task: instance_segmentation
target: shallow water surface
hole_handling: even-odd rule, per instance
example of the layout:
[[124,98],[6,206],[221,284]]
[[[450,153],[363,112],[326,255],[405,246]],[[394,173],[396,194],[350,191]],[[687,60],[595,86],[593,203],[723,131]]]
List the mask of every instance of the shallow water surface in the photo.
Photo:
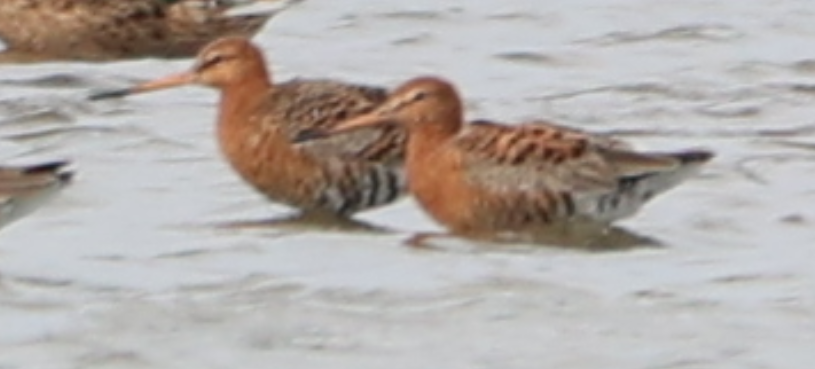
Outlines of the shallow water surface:
[[466,95],[470,116],[516,121],[526,118],[547,118],[590,130],[617,134],[644,149],[713,148],[719,156],[699,176],[658,199],[620,227],[658,242],[662,247],[600,253],[551,248],[497,248],[451,239],[438,251],[407,248],[402,242],[415,233],[440,231],[409,199],[356,218],[375,228],[342,226],[310,227],[294,222],[269,223],[290,213],[283,207],[268,204],[239,181],[221,161],[213,138],[214,92],[193,87],[101,103],[82,99],[90,91],[124,85],[188,67],[189,61],[144,60],[100,65],[75,63],[0,67],[0,154],[7,159],[23,152],[75,160],[79,173],[75,184],[37,212],[0,231],[0,368],[133,368],[176,367],[419,368],[808,368],[815,359],[815,226],[815,185],[806,175],[815,168],[815,128],[812,104],[815,87],[815,5],[809,1],[731,1],[581,0],[572,2],[432,0],[409,1],[310,0],[274,19],[256,39],[267,51],[276,78],[329,77],[391,86],[418,74],[441,74],[455,81]]

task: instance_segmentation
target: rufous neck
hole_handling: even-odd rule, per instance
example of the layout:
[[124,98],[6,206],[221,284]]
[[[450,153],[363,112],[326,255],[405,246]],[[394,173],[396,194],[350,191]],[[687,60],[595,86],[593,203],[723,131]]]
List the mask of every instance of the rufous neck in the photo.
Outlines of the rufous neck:
[[417,162],[426,157],[432,157],[431,153],[441,148],[447,142],[455,138],[459,133],[463,125],[461,113],[450,112],[452,114],[438,115],[432,118],[428,117],[429,120],[415,123],[409,127],[408,150],[408,161],[412,161]]
[[411,136],[425,140],[433,141],[446,140],[458,134],[463,125],[463,112],[460,106],[453,104],[446,106],[437,108],[430,114],[420,115],[419,120],[408,123]]
[[267,97],[273,86],[266,73],[261,74],[255,74],[249,78],[220,87],[220,114],[223,116],[231,116],[240,115],[253,106],[255,106],[259,100]]

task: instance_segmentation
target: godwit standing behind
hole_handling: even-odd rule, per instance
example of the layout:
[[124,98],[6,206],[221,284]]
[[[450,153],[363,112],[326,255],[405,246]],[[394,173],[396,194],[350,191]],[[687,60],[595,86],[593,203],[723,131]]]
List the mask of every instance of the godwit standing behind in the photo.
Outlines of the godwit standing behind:
[[381,88],[323,80],[296,80],[279,84],[272,83],[262,52],[245,38],[224,38],[207,46],[199,53],[196,64],[189,71],[158,79],[132,88],[94,95],[95,99],[121,96],[189,84],[200,84],[220,89],[217,135],[221,150],[231,165],[244,180],[270,199],[312,213],[324,213],[343,216],[391,202],[405,192],[403,169],[405,130],[397,126],[375,127],[350,134],[297,145],[291,141],[305,130],[330,128],[346,119],[369,112],[386,100],[387,92]]

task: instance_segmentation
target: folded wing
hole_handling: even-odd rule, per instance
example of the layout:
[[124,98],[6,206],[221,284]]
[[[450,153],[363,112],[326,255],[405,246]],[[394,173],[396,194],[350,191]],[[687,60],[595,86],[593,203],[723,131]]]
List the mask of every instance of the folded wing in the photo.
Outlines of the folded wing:
[[[282,128],[290,140],[294,141],[304,130],[327,130],[348,119],[371,111],[387,99],[387,91],[381,88],[361,85],[354,85],[330,81],[314,80],[304,81],[294,80],[276,87],[275,104],[269,104],[280,113],[285,115],[281,121],[291,122]],[[297,145],[317,156],[336,156],[389,164],[401,164],[404,159],[406,133],[403,127],[393,124],[366,128],[301,143]]]
[[641,154],[630,151],[625,143],[602,136],[593,135],[577,130],[542,122],[529,123],[517,126],[507,126],[482,121],[471,125],[453,142],[463,154],[463,159],[467,165],[469,178],[480,185],[499,191],[535,191],[544,190],[559,193],[569,193],[573,196],[608,193],[616,190],[621,179],[656,172],[674,170],[681,162],[669,155],[653,155]]

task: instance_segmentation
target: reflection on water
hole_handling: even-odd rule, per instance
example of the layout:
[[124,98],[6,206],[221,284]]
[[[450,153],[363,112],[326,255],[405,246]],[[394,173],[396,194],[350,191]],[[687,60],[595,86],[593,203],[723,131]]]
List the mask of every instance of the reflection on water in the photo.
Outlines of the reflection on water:
[[302,213],[289,216],[284,216],[270,219],[256,220],[239,220],[222,222],[209,225],[222,229],[236,229],[267,228],[278,229],[287,232],[332,231],[372,233],[387,233],[392,231],[386,228],[368,223],[364,221],[347,218],[336,217],[329,214]]
[[[476,250],[487,250],[500,251],[510,248],[515,251],[522,250],[530,250],[534,247],[552,247],[576,250],[591,251],[621,251],[639,248],[651,248],[663,246],[659,241],[651,237],[640,235],[621,227],[597,225],[574,224],[556,225],[522,233],[482,234],[468,234],[463,236],[473,241],[468,244]],[[419,233],[412,236],[405,241],[406,245],[422,249],[445,250],[444,244],[435,241],[457,237],[451,234],[439,233]]]

